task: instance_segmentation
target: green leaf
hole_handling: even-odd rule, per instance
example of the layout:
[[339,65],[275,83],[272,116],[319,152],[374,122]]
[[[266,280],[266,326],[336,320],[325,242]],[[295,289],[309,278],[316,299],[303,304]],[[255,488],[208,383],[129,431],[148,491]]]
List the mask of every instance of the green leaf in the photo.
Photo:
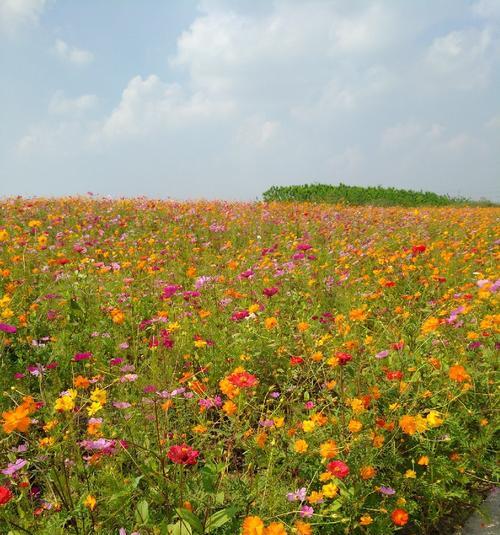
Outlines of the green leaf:
[[202,483],[203,487],[206,492],[213,492],[215,489],[215,485],[218,476],[217,472],[217,468],[215,464],[211,463],[207,463],[201,470],[202,479]]
[[183,520],[189,524],[196,533],[203,533],[203,527],[201,522],[196,515],[187,509],[181,508],[177,508],[176,511],[179,517]]
[[186,522],[181,520],[174,524],[170,524],[168,527],[168,535],[192,535],[192,531],[191,526]]
[[229,521],[236,515],[237,509],[233,507],[229,507],[216,512],[208,518],[207,523],[205,527],[205,533],[209,533],[220,527],[225,524]]
[[135,513],[135,517],[137,522],[141,524],[145,524],[148,522],[149,516],[149,509],[148,502],[145,500],[141,500],[137,505]]

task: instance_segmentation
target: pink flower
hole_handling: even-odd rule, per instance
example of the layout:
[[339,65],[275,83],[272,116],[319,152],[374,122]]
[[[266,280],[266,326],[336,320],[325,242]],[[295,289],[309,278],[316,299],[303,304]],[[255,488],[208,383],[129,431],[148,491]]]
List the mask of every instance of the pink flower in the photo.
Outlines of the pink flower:
[[1,470],[1,473],[7,476],[9,476],[13,475],[27,464],[27,461],[23,459],[18,459],[13,463],[9,463],[6,469]]
[[17,328],[15,326],[4,323],[0,323],[0,331],[4,332],[8,334],[14,334],[17,332]]
[[301,508],[300,512],[300,516],[303,518],[308,518],[314,515],[314,510],[312,507],[305,505]]

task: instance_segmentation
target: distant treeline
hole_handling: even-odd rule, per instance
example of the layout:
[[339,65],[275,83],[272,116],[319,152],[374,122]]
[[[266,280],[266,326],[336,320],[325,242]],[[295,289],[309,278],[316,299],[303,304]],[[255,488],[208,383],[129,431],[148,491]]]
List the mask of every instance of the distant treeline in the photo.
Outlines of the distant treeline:
[[323,184],[309,184],[294,186],[274,186],[264,192],[262,196],[264,201],[291,201],[337,203],[352,205],[397,206],[447,206],[451,205],[490,206],[496,206],[496,203],[486,200],[474,201],[461,197],[453,197],[425,191],[417,191],[378,186],[374,187],[350,186],[341,183],[337,185]]

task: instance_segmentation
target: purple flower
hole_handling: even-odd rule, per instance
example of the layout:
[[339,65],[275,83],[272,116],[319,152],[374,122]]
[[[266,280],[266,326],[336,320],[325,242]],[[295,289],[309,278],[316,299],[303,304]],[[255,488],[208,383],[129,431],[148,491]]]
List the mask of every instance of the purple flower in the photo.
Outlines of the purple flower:
[[389,354],[389,352],[388,350],[384,350],[382,351],[381,351],[375,355],[375,358],[380,359],[386,358]]
[[6,469],[1,470],[1,473],[7,476],[11,476],[13,475],[27,464],[27,461],[23,459],[15,459],[17,460],[13,463],[9,463]]
[[396,492],[393,488],[385,486],[380,486],[379,491],[382,494],[389,496],[394,495]]
[[273,427],[274,425],[274,420],[270,419],[267,419],[259,421],[259,425],[263,427]]

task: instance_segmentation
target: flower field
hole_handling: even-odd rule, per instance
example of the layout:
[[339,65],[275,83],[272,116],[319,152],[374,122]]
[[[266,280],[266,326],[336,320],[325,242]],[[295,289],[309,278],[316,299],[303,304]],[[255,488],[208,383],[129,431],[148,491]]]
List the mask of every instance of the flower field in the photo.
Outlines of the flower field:
[[442,522],[476,503],[495,478],[495,366],[499,350],[498,279],[498,208],[383,208],[301,204],[149,201],[82,198],[0,200],[0,473],[0,534],[182,534],[269,535],[431,533]]

